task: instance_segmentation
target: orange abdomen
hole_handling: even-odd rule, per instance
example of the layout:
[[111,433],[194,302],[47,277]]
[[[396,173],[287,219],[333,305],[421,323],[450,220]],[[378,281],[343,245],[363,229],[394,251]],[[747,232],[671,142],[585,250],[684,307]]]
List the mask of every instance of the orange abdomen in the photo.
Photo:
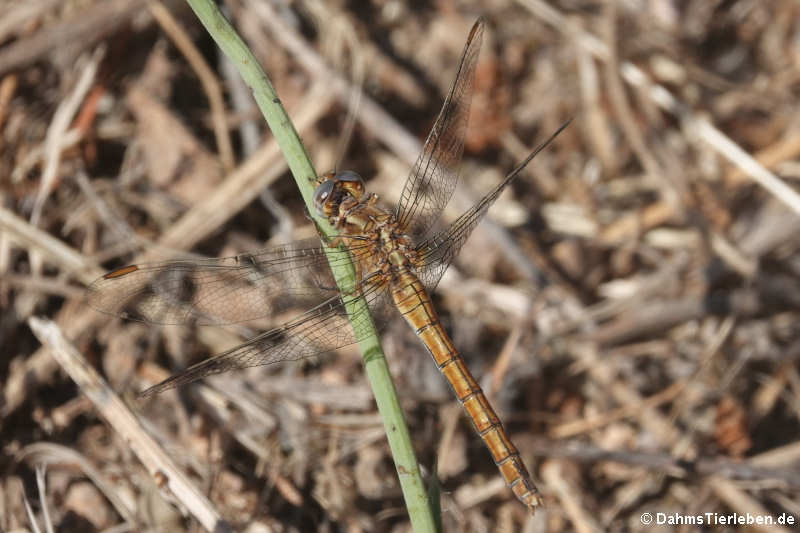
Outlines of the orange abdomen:
[[473,377],[442,326],[428,294],[421,281],[408,271],[400,273],[392,283],[391,292],[395,304],[405,319],[424,343],[441,371],[452,387],[459,401],[472,421],[475,428],[489,450],[505,481],[519,499],[532,511],[541,503],[539,493],[522,461],[519,453],[506,433],[502,424],[479,385]]

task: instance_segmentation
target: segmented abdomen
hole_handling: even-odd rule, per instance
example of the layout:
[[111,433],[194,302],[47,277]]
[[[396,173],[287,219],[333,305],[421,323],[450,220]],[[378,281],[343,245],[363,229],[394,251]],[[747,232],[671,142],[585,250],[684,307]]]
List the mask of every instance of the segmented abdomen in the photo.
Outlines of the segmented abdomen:
[[427,291],[417,277],[408,271],[399,273],[393,282],[391,290],[394,303],[405,319],[424,343],[437,365],[452,387],[457,397],[478,433],[488,448],[504,479],[517,497],[532,511],[541,503],[540,495],[521,459],[520,454],[507,435],[499,418],[442,326]]

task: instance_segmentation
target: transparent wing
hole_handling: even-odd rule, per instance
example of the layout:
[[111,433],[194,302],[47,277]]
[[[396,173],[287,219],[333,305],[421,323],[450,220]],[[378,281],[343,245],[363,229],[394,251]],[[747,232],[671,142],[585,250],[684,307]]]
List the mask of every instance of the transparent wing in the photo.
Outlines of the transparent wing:
[[385,313],[389,309],[387,293],[383,283],[369,284],[362,294],[371,310],[348,313],[349,304],[356,296],[335,296],[325,301],[293,320],[260,335],[238,346],[201,362],[144,391],[141,395],[148,396],[201,379],[207,376],[237,369],[299,359],[326,352],[354,343],[370,334],[373,322],[378,325],[385,324]]
[[[107,313],[156,324],[220,324],[242,322],[301,306],[308,310],[286,323],[263,333],[231,349],[201,362],[147,390],[142,394],[149,395],[229,370],[299,359],[326,352],[356,342],[372,331],[372,325],[382,328],[391,313],[391,304],[385,293],[386,280],[378,273],[365,273],[351,294],[340,294],[330,270],[327,251],[310,239],[281,247],[224,258],[133,265],[115,270],[96,280],[87,291],[91,307]],[[362,261],[369,248],[355,244],[349,252],[329,249],[334,264],[350,264],[350,253],[356,261]],[[350,311],[352,302],[363,295],[368,305],[360,311]]]
[[456,78],[418,158],[407,179],[395,213],[401,228],[417,242],[422,239],[440,216],[451,197],[457,183],[459,166],[463,151],[464,139],[472,94],[475,68],[480,50],[486,19],[480,18],[473,26],[464,49]]
[[[126,266],[108,273],[91,284],[87,296],[89,305],[102,312],[149,323],[162,324],[226,324],[243,322],[275,314],[302,306],[305,310],[327,300],[338,294],[325,251],[315,238],[281,247],[241,254],[232,257],[201,260],[182,260]],[[350,258],[345,250],[331,250],[333,263],[349,264]],[[364,247],[354,246],[351,250],[356,259]]]
[[471,233],[486,213],[489,208],[502,192],[537,154],[551,143],[559,133],[567,127],[570,121],[563,124],[545,141],[538,146],[533,151],[526,159],[504,178],[502,182],[472,207],[457,219],[446,229],[422,242],[417,248],[420,255],[420,266],[416,274],[430,292],[435,288],[444,272],[452,262]]

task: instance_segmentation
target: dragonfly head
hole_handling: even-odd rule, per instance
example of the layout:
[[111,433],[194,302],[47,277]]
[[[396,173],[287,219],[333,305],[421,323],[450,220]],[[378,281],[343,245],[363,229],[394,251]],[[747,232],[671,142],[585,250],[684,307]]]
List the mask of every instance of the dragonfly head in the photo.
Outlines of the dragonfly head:
[[320,182],[316,188],[314,194],[314,205],[316,210],[319,215],[329,218],[338,214],[340,205],[349,198],[357,202],[364,193],[365,187],[363,180],[360,175],[352,171],[342,171],[340,172],[329,172],[322,176]]

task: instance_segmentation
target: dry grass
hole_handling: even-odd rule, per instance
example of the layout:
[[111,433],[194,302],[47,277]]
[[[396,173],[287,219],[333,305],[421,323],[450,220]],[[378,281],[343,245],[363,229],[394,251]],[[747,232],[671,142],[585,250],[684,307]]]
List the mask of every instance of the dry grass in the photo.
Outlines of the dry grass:
[[[645,531],[641,513],[800,515],[800,393],[798,316],[800,261],[800,163],[800,5],[790,0],[599,2],[497,1],[408,7],[402,2],[335,3],[307,0],[273,13],[267,1],[226,1],[232,19],[267,69],[320,172],[340,163],[370,177],[369,188],[392,205],[441,103],[469,28],[479,13],[492,21],[479,70],[461,186],[445,216],[453,218],[569,116],[575,121],[527,170],[476,231],[440,285],[436,301],[457,344],[498,408],[545,496],[546,508],[531,519],[513,498],[422,347],[401,322],[387,329],[385,343],[422,465],[429,469],[438,461],[446,531]],[[0,344],[2,348],[0,530],[51,524],[63,531],[112,528],[194,530],[223,518],[237,531],[403,531],[409,528],[384,436],[355,351],[347,347],[329,358],[228,374],[138,403],[132,394],[202,357],[229,347],[249,331],[211,328],[155,328],[102,316],[82,305],[83,286],[112,266],[188,252],[210,256],[226,255],[314,235],[296,191],[246,89],[183,3],[136,0],[40,0],[0,4]],[[347,151],[342,150],[354,80],[365,88]],[[62,348],[42,349],[30,326],[50,342],[67,339]],[[28,318],[48,316],[56,326]]]

